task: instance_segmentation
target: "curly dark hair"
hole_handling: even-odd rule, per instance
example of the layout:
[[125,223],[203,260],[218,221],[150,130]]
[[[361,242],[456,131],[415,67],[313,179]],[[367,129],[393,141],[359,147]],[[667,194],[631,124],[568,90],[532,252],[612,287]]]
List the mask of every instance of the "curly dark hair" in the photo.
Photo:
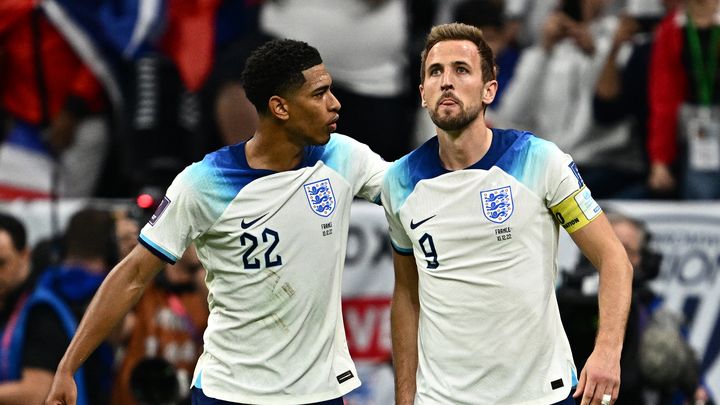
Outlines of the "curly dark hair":
[[263,115],[268,112],[268,100],[275,95],[284,96],[289,92],[302,86],[305,81],[302,71],[322,63],[322,59],[317,49],[304,42],[288,39],[279,39],[268,42],[255,49],[246,62],[242,77],[244,89],[247,97],[256,108],[259,114]]

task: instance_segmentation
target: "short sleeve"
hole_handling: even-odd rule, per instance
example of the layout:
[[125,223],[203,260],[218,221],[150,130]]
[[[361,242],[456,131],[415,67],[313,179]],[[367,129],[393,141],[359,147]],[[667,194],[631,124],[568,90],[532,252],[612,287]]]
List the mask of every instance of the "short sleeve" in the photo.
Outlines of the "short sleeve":
[[570,234],[582,228],[597,218],[602,211],[600,207],[593,198],[590,191],[585,184],[575,163],[569,155],[562,153],[558,148],[552,148],[549,157],[546,183],[547,187],[546,202],[557,222]]
[[337,172],[351,184],[353,195],[377,204],[380,203],[380,193],[383,176],[389,164],[367,146],[347,136],[339,134],[332,134],[330,142],[325,146],[322,158],[325,164]]
[[399,215],[399,209],[408,193],[406,193],[402,174],[404,165],[401,160],[390,166],[384,177],[382,185],[381,198],[382,203],[389,226],[389,232],[393,248],[397,253],[405,255],[412,255],[413,251],[411,241],[402,225]]
[[389,164],[366,145],[360,143],[357,151],[361,170],[359,178],[361,186],[356,196],[360,197],[368,201],[379,204],[381,199],[381,190],[384,176]]
[[204,168],[201,163],[195,163],[184,170],[173,181],[155,212],[141,231],[139,238],[139,242],[164,261],[173,264],[180,258],[189,244],[209,229],[217,217],[211,212],[205,201],[210,197],[214,189],[212,184],[207,175],[208,168]]

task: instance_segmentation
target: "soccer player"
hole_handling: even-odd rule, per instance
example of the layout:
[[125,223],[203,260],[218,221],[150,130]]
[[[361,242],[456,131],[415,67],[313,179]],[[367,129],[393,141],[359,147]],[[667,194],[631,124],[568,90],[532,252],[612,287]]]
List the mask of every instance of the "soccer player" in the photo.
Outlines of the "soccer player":
[[[599,206],[594,202],[570,157],[548,142],[522,131],[489,129],[484,119],[484,108],[492,102],[497,89],[493,56],[479,29],[463,24],[448,24],[432,28],[422,55],[420,95],[437,129],[437,136],[391,165],[384,180],[382,196],[394,247],[395,285],[391,313],[397,404],[574,404],[570,389],[577,384],[576,396],[582,395],[582,403],[606,404],[617,398],[620,368],[619,361],[631,292],[632,267]],[[600,323],[595,348],[578,379],[567,339],[561,323],[554,290],[558,232],[560,224],[600,271]]]
[[355,195],[377,203],[386,163],[366,146],[334,132],[341,105],[330,91],[332,81],[316,49],[300,41],[274,40],[258,48],[248,60],[243,74],[246,93],[259,112],[259,128],[248,142],[222,148],[182,171],[170,186],[163,201],[140,233],[140,245],[109,274],[90,306],[58,369],[47,404],[74,404],[73,373],[141,295],[148,284],[166,262],[174,263],[192,242],[207,273],[210,315],[204,338],[204,351],[196,366],[192,382],[193,404],[271,403],[278,404],[322,403],[342,405],[342,396],[360,385],[345,339],[340,304],[341,278],[345,256],[351,203]]

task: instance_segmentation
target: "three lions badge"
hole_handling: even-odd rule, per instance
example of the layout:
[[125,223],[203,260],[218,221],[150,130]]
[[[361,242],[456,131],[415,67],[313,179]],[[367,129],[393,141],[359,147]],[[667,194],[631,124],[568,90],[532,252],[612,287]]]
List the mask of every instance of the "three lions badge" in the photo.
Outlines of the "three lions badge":
[[336,205],[336,201],[332,187],[329,179],[327,177],[326,179],[304,184],[304,190],[312,211],[319,216],[326,217],[330,216],[334,210]]
[[483,213],[488,220],[500,224],[504,222],[513,214],[514,207],[511,188],[509,185],[504,187],[480,192],[481,199],[482,201]]

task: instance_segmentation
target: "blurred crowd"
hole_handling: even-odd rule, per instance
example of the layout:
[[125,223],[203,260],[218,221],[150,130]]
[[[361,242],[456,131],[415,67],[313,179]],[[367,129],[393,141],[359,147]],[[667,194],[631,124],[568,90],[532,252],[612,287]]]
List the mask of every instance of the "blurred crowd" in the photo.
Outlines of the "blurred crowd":
[[[139,232],[138,218],[124,209],[110,209],[86,207],[73,214],[61,235],[37,242],[31,248],[26,227],[18,218],[0,212],[0,328],[3,337],[0,346],[0,402],[11,404],[42,404],[49,390],[55,370],[89,303],[110,269],[127,255],[136,245]],[[131,312],[118,326],[110,338],[99,347],[75,376],[78,386],[78,405],[120,404],[124,405],[177,404],[187,403],[191,375],[202,348],[202,334],[207,324],[208,311],[207,300],[208,293],[204,281],[205,272],[192,245],[175,265],[167,265],[158,275]]]
[[[148,190],[163,191],[182,168],[216,148],[250,139],[257,123],[254,107],[246,100],[240,73],[251,50],[269,38],[286,37],[303,40],[318,48],[334,81],[332,90],[342,104],[338,131],[366,143],[387,160],[396,159],[434,135],[431,122],[420,108],[418,93],[421,42],[432,25],[455,20],[480,27],[495,53],[500,88],[486,115],[492,126],[522,128],[554,142],[572,156],[597,199],[720,199],[720,93],[717,78],[720,34],[720,0],[117,0],[0,0],[0,199],[51,199],[67,197],[128,198]],[[142,220],[122,210],[87,209],[74,214],[62,236],[30,246],[22,222],[0,213],[0,397],[15,403],[41,403],[52,379],[52,374],[87,304],[107,272],[134,247]],[[181,403],[201,346],[207,311],[204,271],[191,248],[175,266],[167,266],[111,339],[98,349],[77,380],[85,404]],[[631,326],[636,347],[656,304],[640,279]],[[703,397],[700,375],[661,394],[670,397],[683,390],[686,399]],[[638,362],[622,377],[625,390],[643,390]],[[626,242],[628,252],[647,246],[645,229],[637,228],[641,242]],[[639,226],[630,219],[616,218],[614,226]],[[655,264],[635,264],[652,274]],[[576,359],[582,367],[582,347],[577,347]],[[639,398],[619,403],[641,404]],[[637,349],[628,356],[642,356]]]
[[271,37],[288,37],[304,40],[319,48],[334,81],[333,91],[343,105],[338,130],[368,144],[387,160],[394,160],[433,135],[430,119],[419,109],[418,85],[419,51],[422,39],[433,24],[457,21],[479,26],[492,46],[498,64],[500,92],[486,114],[492,126],[523,128],[551,141],[573,156],[593,194],[600,199],[716,199],[720,197],[720,94],[717,90],[719,9],[717,0],[209,0],[112,0],[10,0],[0,2],[0,198],[103,197],[130,197],[149,187],[162,190],[181,169],[216,148],[249,139],[257,123],[254,109],[245,97],[240,75],[250,50]]

